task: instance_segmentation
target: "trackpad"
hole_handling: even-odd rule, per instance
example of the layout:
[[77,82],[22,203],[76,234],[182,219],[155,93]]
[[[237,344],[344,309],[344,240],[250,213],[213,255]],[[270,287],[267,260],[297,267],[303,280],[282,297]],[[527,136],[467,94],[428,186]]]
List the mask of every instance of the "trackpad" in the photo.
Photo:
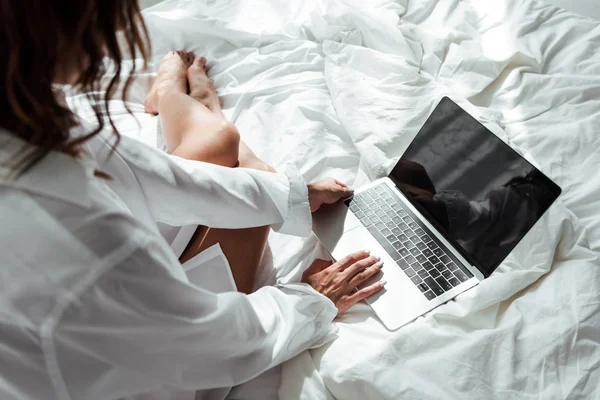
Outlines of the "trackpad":
[[370,233],[362,226],[345,232],[334,248],[330,250],[333,257],[338,260],[354,252],[366,249],[371,251],[372,255],[380,256],[384,264],[382,271],[364,284],[363,286],[370,284],[382,279],[388,282],[384,290],[366,300],[387,328],[393,330],[418,316],[427,309],[428,305],[424,297],[396,263]]

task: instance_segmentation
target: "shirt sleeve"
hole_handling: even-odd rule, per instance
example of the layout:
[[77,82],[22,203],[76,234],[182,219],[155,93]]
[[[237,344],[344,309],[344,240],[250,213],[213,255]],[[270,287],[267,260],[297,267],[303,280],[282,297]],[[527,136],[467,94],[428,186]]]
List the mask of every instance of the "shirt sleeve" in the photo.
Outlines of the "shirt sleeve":
[[[135,176],[145,195],[147,203],[155,221],[175,226],[198,224],[219,228],[233,229],[269,225],[278,232],[300,236],[309,236],[312,226],[312,221],[305,182],[293,164],[286,166],[284,173],[273,173],[241,168],[227,168],[207,163],[189,160],[167,154],[123,135],[112,156],[122,158]],[[112,149],[107,145],[104,151]]]
[[276,287],[265,287],[250,295],[233,292],[220,294],[210,293],[188,282],[181,268],[175,268],[176,261],[165,245],[157,242],[150,242],[136,250],[116,267],[106,273],[65,308],[52,334],[52,348],[55,353],[48,358],[55,360],[61,381],[57,386],[65,388],[71,398],[115,398],[167,388],[190,390],[199,390],[233,386],[246,381],[311,347],[325,343],[336,336],[336,329],[332,322],[337,312],[332,302],[305,284],[294,284]]

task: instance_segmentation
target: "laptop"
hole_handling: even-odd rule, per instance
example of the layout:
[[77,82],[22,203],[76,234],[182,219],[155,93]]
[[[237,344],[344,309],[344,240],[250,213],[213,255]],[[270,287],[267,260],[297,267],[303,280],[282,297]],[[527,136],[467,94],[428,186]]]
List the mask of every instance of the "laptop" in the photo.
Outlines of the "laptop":
[[340,204],[323,207],[314,216],[313,229],[319,240],[336,260],[362,249],[370,249],[372,254],[382,256],[383,270],[364,285],[383,279],[388,280],[385,289],[366,300],[387,329],[395,330],[476,285],[491,274],[533,226],[561,193],[561,188],[450,99],[443,97],[388,176],[358,189],[352,198]]

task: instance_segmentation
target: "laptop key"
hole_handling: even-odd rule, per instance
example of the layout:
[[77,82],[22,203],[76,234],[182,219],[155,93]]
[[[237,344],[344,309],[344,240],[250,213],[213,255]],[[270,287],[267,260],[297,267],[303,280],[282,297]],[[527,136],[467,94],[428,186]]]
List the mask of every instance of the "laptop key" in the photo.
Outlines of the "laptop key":
[[448,282],[453,285],[451,286],[456,286],[460,284],[461,282],[455,277],[451,277],[453,278],[449,278],[448,281]]
[[447,291],[451,290],[453,286],[448,283],[443,277],[438,277],[440,278],[435,279],[438,284],[446,291]]
[[398,215],[401,217],[403,217],[408,215],[406,211],[402,209],[398,210],[400,211],[397,211]]
[[361,223],[366,227],[371,226],[372,224],[372,223],[368,217],[364,216],[364,217],[360,219]]
[[381,222],[377,222],[376,224],[375,222],[375,227],[380,231],[385,228],[385,225],[382,223]]
[[399,249],[398,252],[404,257],[409,256],[410,252],[409,254],[408,250],[403,247],[404,248]]
[[392,258],[393,260],[397,262],[402,259],[400,255],[396,250],[385,238],[374,226],[369,226],[367,228],[371,234],[384,249]]
[[371,210],[369,209],[365,211],[365,215],[369,217],[375,216],[375,213]]
[[368,209],[368,205],[359,197],[358,196],[354,196],[352,203],[356,204],[357,207],[362,210]]
[[416,235],[421,236],[426,233],[425,232],[422,228],[417,228],[419,229],[415,229],[415,234],[418,234]]
[[447,264],[447,268],[451,271],[454,271],[458,269],[458,267],[455,263],[451,262],[452,263]]
[[349,206],[350,210],[355,213],[360,210],[359,206],[354,202],[351,202]]
[[405,261],[406,261],[410,264],[414,263],[416,261],[414,257],[413,256],[409,254],[410,255],[408,255],[404,257]]
[[444,252],[442,249],[438,248],[434,250],[433,249],[433,253],[437,256],[440,257],[446,254]]
[[417,244],[416,242],[416,247],[423,252],[424,250],[428,250],[426,245],[422,242],[418,242]]
[[399,225],[403,223],[401,218],[397,216],[395,217],[392,218],[392,219],[395,223]]
[[401,259],[395,262],[399,265],[398,266],[403,270],[407,270],[406,269],[410,268],[409,264],[404,261],[404,260]]
[[385,212],[387,216],[393,219],[393,218],[397,217],[397,215],[393,210],[389,210]]
[[385,212],[392,211],[391,207],[389,206],[390,205],[384,204],[380,206],[383,211]]
[[404,222],[408,224],[408,223],[412,222],[412,218],[409,216],[407,215],[402,218]]
[[424,279],[425,282],[436,295],[438,296],[444,293],[444,290],[437,284],[433,278],[429,277]]
[[404,242],[408,240],[408,239],[405,235],[401,233],[400,235],[397,235],[398,240],[402,242]]
[[469,279],[468,278],[461,270],[456,270],[458,271],[454,271],[454,276],[455,274],[456,278],[462,282],[464,282]]
[[379,215],[380,220],[384,223],[389,222],[391,221],[391,217],[390,219],[387,215],[381,215],[380,217]]
[[[395,240],[392,244],[393,247],[398,250],[404,250],[404,248],[400,242],[396,241]],[[401,251],[400,253],[402,255],[403,255]]]
[[434,265],[438,263],[439,263],[439,259],[436,256],[432,256],[428,258],[430,262],[434,264]]
[[431,241],[432,242],[427,243],[427,246],[432,250],[436,249],[437,248],[438,248],[437,244],[435,242]]
[[415,275],[417,273],[411,268],[409,268],[405,270],[404,271],[409,278]]
[[[410,249],[409,248],[410,253],[414,256],[416,257],[420,255],[420,254],[419,250],[415,247],[414,247]],[[421,262],[427,261],[425,260]]]
[[392,233],[388,228],[387,228],[385,228],[381,230],[382,235],[386,236],[386,237],[393,234]]
[[407,224],[403,222],[402,222],[398,224],[398,228],[399,228],[404,231],[405,230],[409,229]]
[[451,271],[447,270],[446,270],[442,272],[442,276],[446,279],[450,279],[454,277],[454,276]]
[[421,278],[417,275],[416,275],[412,277],[411,278],[412,282],[416,285],[420,284],[422,282]]
[[422,254],[418,254],[416,257],[417,261],[421,262],[419,263],[423,263],[427,262],[427,258]]
[[408,238],[414,243],[418,243],[419,242],[419,238],[415,235],[412,236]]
[[429,257],[433,256],[433,252],[428,248],[426,246],[426,248],[422,250],[423,255],[427,257]]
[[374,191],[379,194],[385,193],[384,185],[382,184],[383,185],[379,185],[374,187]]
[[400,235],[402,235],[402,233],[400,229],[396,227],[397,228],[392,228],[391,231],[395,236],[399,238],[399,240],[403,240],[405,239],[400,239]]
[[444,255],[440,257],[440,259],[444,264],[448,264],[451,260],[447,255]]
[[414,244],[412,242],[408,241],[405,243],[404,243],[406,248],[409,250],[412,250],[414,248]]
[[[395,241],[396,241],[396,239],[394,235],[390,233],[389,235],[385,236],[388,241],[392,243]],[[382,233],[383,235],[383,232]]]
[[427,261],[428,262],[423,263],[423,267],[427,270],[429,271],[430,270],[434,268],[433,264],[431,264],[431,263]]
[[429,274],[434,278],[436,278],[440,276],[440,272],[438,271],[435,268],[431,270],[430,269]]
[[396,224],[392,221],[386,223],[385,224],[388,229],[392,229],[396,227]]
[[414,222],[409,223],[408,226],[412,229],[414,230],[419,228],[418,224],[417,223],[413,221]]
[[423,293],[428,300],[432,300],[435,299],[436,295],[431,291],[429,291],[424,293]]
[[401,205],[397,202],[396,203],[392,205],[392,207],[399,215],[403,210],[403,209]]
[[364,217],[365,216],[363,212],[361,211],[358,211],[354,212],[355,216],[360,219]]
[[428,277],[429,277],[429,276],[428,272],[424,269],[422,269],[417,272],[420,277],[424,279]]
[[422,266],[417,262],[413,262],[415,263],[411,263],[410,265],[414,270],[418,272],[418,271],[422,269]]
[[425,283],[421,282],[422,283],[417,284],[417,286],[422,293],[423,291],[423,293],[429,290],[429,288]]

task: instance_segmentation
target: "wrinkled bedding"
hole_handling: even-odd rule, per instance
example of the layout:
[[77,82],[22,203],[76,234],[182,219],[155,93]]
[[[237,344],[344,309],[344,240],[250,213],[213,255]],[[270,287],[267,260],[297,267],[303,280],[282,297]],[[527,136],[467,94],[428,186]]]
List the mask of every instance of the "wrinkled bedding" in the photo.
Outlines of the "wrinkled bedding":
[[[448,303],[394,332],[386,330],[366,304],[359,304],[337,320],[339,338],[323,347],[303,353],[284,364],[280,395],[284,399],[461,399],[465,398],[508,399],[600,399],[600,113],[600,23],[532,0],[443,0],[308,1],[248,0],[212,1],[170,0],[143,11],[152,36],[154,67],[167,51],[184,47],[205,55],[227,117],[235,123],[244,139],[260,157],[277,168],[290,161],[297,165],[307,181],[332,176],[356,186],[386,175],[442,96],[447,94],[554,179],[564,190],[559,199],[491,277]],[[312,258],[324,255],[315,238],[296,238],[274,233],[269,237],[273,261],[262,270],[261,282],[297,280]],[[143,113],[143,96],[154,80],[154,72],[140,72],[127,103],[134,115],[128,115],[122,101],[111,101],[120,131],[157,147],[156,117]],[[85,118],[92,116],[82,96],[71,96],[68,101]]]

